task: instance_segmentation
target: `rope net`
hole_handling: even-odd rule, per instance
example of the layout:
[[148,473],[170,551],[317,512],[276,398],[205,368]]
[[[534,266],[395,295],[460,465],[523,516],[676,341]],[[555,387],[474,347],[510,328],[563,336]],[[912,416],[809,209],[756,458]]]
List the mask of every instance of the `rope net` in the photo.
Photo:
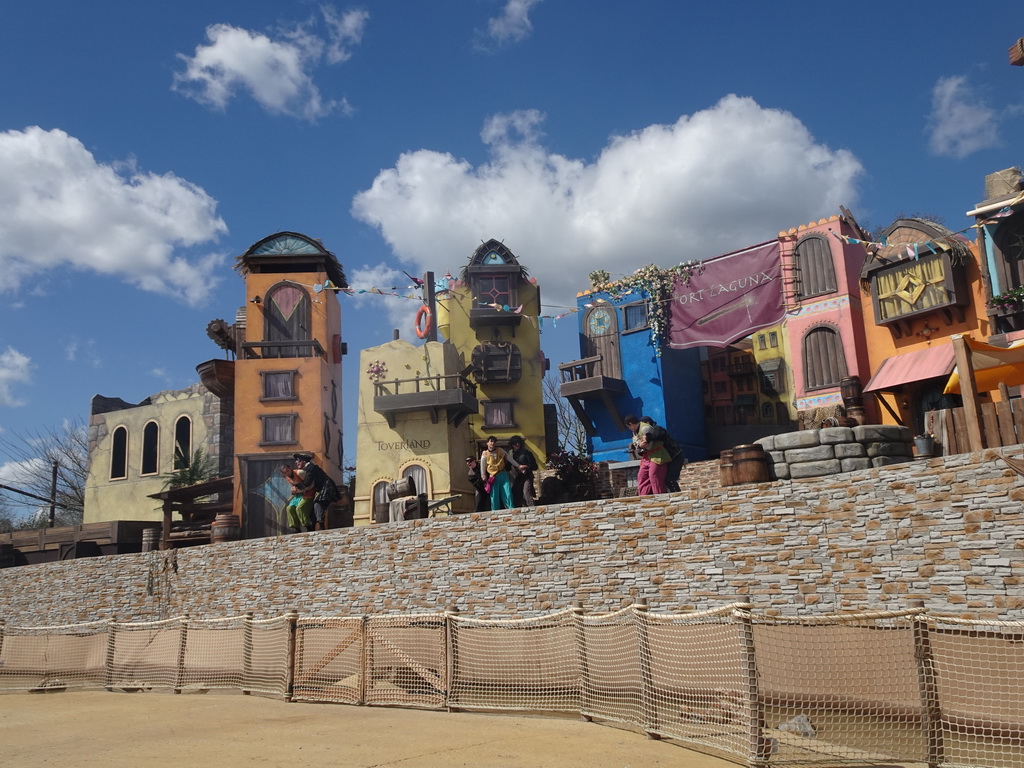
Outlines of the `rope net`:
[[0,691],[36,691],[74,688],[202,690],[231,689],[292,700],[408,707],[577,713],[589,719],[619,723],[748,765],[810,766],[920,763],[932,766],[1024,767],[1024,622],[970,621],[913,611],[783,617],[749,611],[745,605],[732,605],[712,610],[679,614],[652,613],[641,605],[602,615],[572,609],[527,619],[490,620],[435,613],[348,617],[178,619],[133,623],[100,622],[50,627],[15,627],[0,623]]

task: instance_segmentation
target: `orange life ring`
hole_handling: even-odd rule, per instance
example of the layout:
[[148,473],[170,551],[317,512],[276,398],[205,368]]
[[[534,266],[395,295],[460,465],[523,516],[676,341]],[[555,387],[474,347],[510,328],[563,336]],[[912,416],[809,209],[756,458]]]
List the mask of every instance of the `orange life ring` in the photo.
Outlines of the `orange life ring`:
[[431,330],[433,320],[430,308],[424,304],[419,309],[416,315],[415,322],[415,333],[418,339],[426,339]]

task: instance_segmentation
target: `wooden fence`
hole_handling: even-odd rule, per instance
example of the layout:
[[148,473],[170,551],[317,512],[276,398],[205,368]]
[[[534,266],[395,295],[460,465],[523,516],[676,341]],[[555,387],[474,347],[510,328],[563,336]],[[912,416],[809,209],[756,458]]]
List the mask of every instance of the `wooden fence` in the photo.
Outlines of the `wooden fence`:
[[[985,448],[994,448],[1024,444],[1024,398],[1015,398],[993,403],[981,403],[981,429]],[[972,451],[968,438],[968,432],[965,409],[961,407],[950,409],[930,411],[925,414],[925,425],[927,432],[934,436],[937,447],[941,448],[941,455],[950,455]]]

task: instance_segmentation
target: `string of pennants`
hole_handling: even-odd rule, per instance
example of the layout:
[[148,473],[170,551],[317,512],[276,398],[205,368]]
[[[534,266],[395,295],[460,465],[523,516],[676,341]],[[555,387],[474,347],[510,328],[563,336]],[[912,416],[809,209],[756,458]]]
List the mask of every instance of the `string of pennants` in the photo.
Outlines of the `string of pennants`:
[[[422,295],[418,293],[399,293],[399,289],[406,289],[419,290],[423,281],[413,278],[417,284],[406,286],[392,286],[387,290],[374,286],[367,289],[358,289],[336,286],[329,279],[322,284],[317,283],[312,286],[315,293],[319,293],[326,289],[351,296],[367,294],[395,298],[423,301]],[[500,312],[508,312],[526,317],[532,321],[537,320],[542,328],[544,320],[550,320],[553,326],[557,327],[557,321],[569,315],[577,313],[583,309],[591,308],[594,304],[589,302],[578,308],[572,308],[562,313],[553,315],[530,315],[522,313],[523,305],[513,307],[496,303],[479,302],[480,306],[489,307]],[[440,302],[446,299],[439,295],[435,298]],[[597,303],[608,303],[601,299],[596,299]],[[441,294],[447,292],[446,290],[437,292]]]
[[[976,229],[1001,218],[1006,218],[1014,213],[1014,205],[1024,200],[1024,191],[1005,206],[983,220],[945,236],[912,243],[889,243],[887,238],[883,237],[880,241],[864,240],[843,235],[833,231],[832,234],[841,241],[848,244],[861,244],[868,250],[874,252],[882,248],[904,246],[907,256],[918,260],[922,252],[927,253],[937,251],[941,242],[951,243],[960,235],[972,229]],[[963,238],[959,238],[958,243],[962,244]]]

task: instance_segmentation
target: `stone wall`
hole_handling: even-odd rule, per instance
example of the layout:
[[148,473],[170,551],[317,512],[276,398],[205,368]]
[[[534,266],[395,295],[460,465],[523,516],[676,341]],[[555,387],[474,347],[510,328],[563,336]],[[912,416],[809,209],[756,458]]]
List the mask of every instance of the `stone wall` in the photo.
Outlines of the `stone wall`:
[[182,615],[217,617],[252,611],[258,616],[276,615],[290,608],[315,616],[457,609],[470,616],[530,616],[580,602],[588,612],[618,609],[626,599],[644,597],[656,612],[716,606],[744,596],[758,608],[785,614],[816,615],[835,611],[901,609],[919,598],[931,610],[963,616],[1024,620],[1024,514],[1024,481],[992,450],[860,470],[826,478],[717,487],[717,463],[693,465],[683,473],[684,492],[656,497],[610,499],[261,539],[159,552],[113,556],[0,570],[0,618],[18,625],[49,625],[97,619],[148,620]]
[[756,441],[768,454],[770,476],[774,479],[794,479],[820,477],[906,462],[913,459],[912,432],[908,427],[892,425],[862,425],[854,427],[838,427],[804,430],[769,436]]

